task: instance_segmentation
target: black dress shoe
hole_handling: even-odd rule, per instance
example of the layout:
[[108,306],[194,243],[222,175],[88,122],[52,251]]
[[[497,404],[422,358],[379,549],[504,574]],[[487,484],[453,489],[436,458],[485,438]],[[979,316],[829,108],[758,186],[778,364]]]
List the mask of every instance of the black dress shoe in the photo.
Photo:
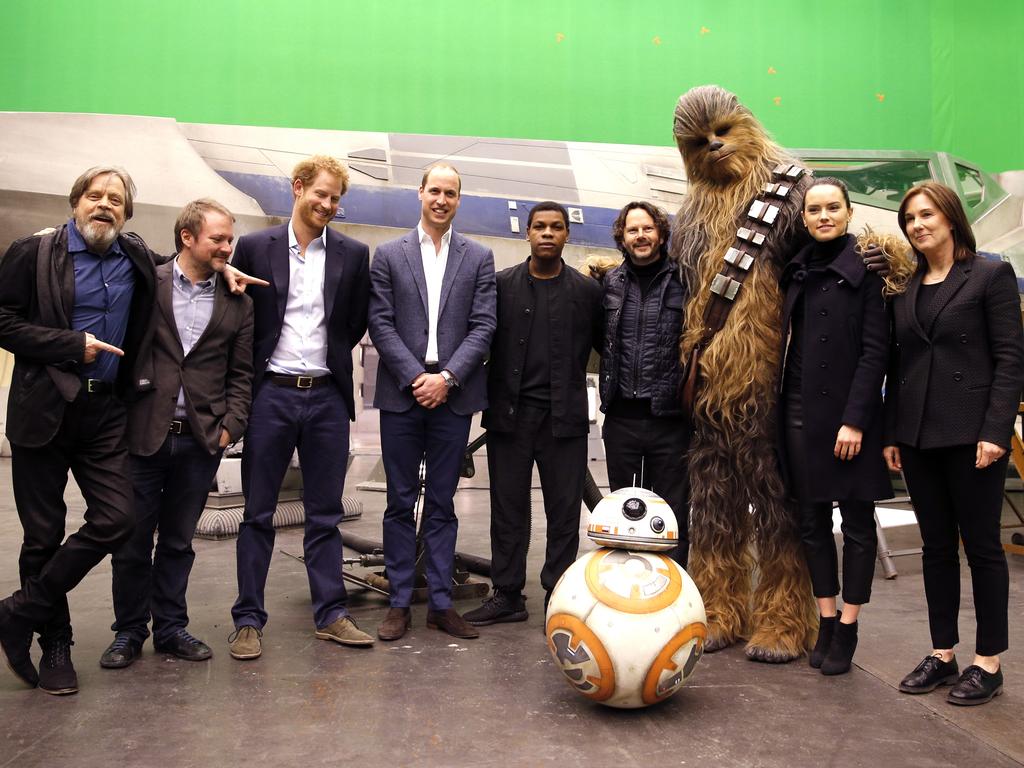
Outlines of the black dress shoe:
[[508,593],[497,588],[490,597],[485,599],[480,607],[466,613],[463,617],[469,624],[476,626],[484,626],[498,623],[527,621],[528,615],[522,595],[518,593]]
[[6,615],[0,618],[0,653],[4,658],[8,667],[20,681],[30,688],[35,688],[39,681],[39,674],[31,659],[30,651],[33,633],[31,629],[22,626],[20,622]]
[[102,654],[99,662],[101,667],[109,669],[125,668],[133,663],[141,654],[142,643],[127,632],[117,632],[113,641]]
[[952,704],[964,706],[980,705],[987,702],[1002,692],[1003,680],[1001,668],[993,674],[976,665],[969,665],[963,672],[958,681],[950,691],[947,697],[947,701]]
[[428,611],[426,624],[428,628],[441,630],[456,638],[465,639],[479,638],[479,632],[452,608],[442,611]]
[[212,657],[212,650],[208,645],[191,635],[186,629],[181,628],[169,639],[159,642],[154,641],[154,650],[163,653],[167,653],[187,661],[205,661]]
[[61,634],[51,637],[39,637],[39,644],[42,650],[42,656],[39,668],[39,689],[49,694],[58,696],[78,693],[77,675],[72,662],[70,649],[73,644],[69,629],[66,634]]
[[955,657],[946,663],[938,656],[931,655],[924,658],[911,673],[904,677],[898,686],[901,692],[912,694],[920,694],[929,692],[941,685],[952,685],[957,681],[958,673],[958,667]]

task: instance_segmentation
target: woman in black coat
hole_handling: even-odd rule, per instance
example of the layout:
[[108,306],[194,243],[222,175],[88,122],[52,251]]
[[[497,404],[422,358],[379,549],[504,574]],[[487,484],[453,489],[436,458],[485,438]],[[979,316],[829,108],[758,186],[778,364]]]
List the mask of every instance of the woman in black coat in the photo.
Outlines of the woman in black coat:
[[[804,195],[803,221],[814,241],[802,249],[785,267],[781,280],[785,295],[782,327],[789,331],[789,342],[784,351],[779,441],[783,469],[792,495],[797,499],[804,552],[820,614],[819,635],[810,656],[810,665],[831,676],[849,671],[857,641],[858,618],[861,606],[869,601],[877,544],[873,501],[893,496],[882,454],[882,383],[888,356],[889,322],[882,294],[882,279],[866,270],[854,237],[847,232],[852,213],[848,192],[842,180],[827,177],[816,180]],[[843,537],[843,612],[836,611],[839,588],[837,556],[832,527],[832,500],[839,500]]]
[[[1000,517],[1010,441],[1024,383],[1024,336],[1017,285],[1011,265],[975,257],[975,241],[958,196],[946,186],[928,181],[909,190],[899,208],[898,221],[918,258],[918,267],[903,293],[893,298],[892,313],[895,345],[887,381],[885,455],[891,470],[903,469],[923,540],[923,572],[933,650],[899,685],[904,693],[924,693],[955,682],[947,701],[963,705],[982,704],[1001,692],[1003,681],[998,655],[1008,648],[1008,570],[1000,539]],[[953,648],[959,640],[957,623],[960,595],[959,542],[962,538],[971,573],[977,624],[975,659],[959,676]]]

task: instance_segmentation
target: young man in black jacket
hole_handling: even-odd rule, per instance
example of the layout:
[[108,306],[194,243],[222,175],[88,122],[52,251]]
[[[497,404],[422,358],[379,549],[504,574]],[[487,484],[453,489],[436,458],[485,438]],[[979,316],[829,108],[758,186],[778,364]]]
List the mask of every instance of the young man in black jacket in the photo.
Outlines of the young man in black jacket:
[[581,505],[587,464],[588,408],[586,372],[590,352],[601,348],[603,321],[600,284],[565,264],[561,255],[569,236],[568,212],[561,204],[547,200],[532,207],[526,224],[531,253],[527,261],[497,274],[497,330],[492,341],[488,371],[488,407],[482,419],[486,427],[491,509],[491,575],[494,591],[480,607],[464,615],[467,621],[477,626],[528,619],[522,592],[526,581],[526,559],[531,533],[531,482],[534,462],[538,466],[547,521],[547,547],[540,582],[548,595],[577,554]]
[[660,495],[671,507],[679,523],[680,543],[673,556],[685,568],[688,552],[688,485],[685,458],[691,433],[683,418],[679,395],[682,373],[679,361],[679,348],[685,292],[676,267],[668,258],[669,221],[665,213],[650,203],[635,201],[624,206],[612,226],[613,237],[625,260],[604,276],[605,325],[600,378],[601,409],[606,415],[603,432],[610,488],[642,486]]

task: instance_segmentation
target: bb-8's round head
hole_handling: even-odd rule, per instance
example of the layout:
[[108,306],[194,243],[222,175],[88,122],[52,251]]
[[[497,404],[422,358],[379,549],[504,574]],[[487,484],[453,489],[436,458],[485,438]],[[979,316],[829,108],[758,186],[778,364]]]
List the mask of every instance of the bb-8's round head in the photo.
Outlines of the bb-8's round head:
[[592,511],[588,528],[588,537],[600,545],[607,547],[653,551],[667,551],[677,546],[679,541],[679,529],[675,515],[666,501],[651,491],[642,488],[630,487],[614,491],[603,498]]

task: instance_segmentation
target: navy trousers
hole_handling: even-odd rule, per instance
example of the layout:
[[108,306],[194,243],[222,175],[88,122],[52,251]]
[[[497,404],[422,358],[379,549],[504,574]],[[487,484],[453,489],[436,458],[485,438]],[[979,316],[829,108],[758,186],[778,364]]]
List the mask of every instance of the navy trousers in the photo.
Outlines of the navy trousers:
[[242,480],[246,503],[236,547],[239,596],[231,611],[235,627],[252,626],[262,630],[268,618],[264,605],[264,592],[276,535],[272,523],[280,487],[294,451],[297,447],[303,476],[303,501],[305,513],[304,555],[316,626],[322,628],[347,614],[347,595],[342,576],[342,539],[338,528],[343,512],[341,504],[349,449],[349,414],[343,397],[333,382],[308,389],[279,386],[266,380],[260,387],[253,402],[242,460]]
[[[126,416],[125,406],[111,394],[89,394],[83,391],[74,402],[68,404],[59,431],[49,443],[40,447],[26,447],[12,444],[12,473],[15,501],[25,535],[19,561],[21,588],[3,602],[5,610],[46,638],[71,635],[67,595],[105,556],[120,547],[131,535],[134,517],[125,434]],[[65,539],[66,506],[63,498],[70,470],[87,502],[83,526]]]
[[454,506],[454,497],[471,424],[471,417],[454,414],[445,403],[431,410],[417,404],[403,413],[380,411],[380,426],[382,457],[387,479],[387,504],[383,521],[383,544],[392,607],[408,607],[411,602],[415,576],[416,534],[414,507],[419,487],[419,468],[422,459],[426,460],[425,491],[422,513],[430,610],[441,611],[452,607],[452,574],[458,527]]
[[[170,434],[153,456],[130,456],[135,499],[136,525],[134,535],[112,556],[112,588],[115,619],[112,629],[116,632],[127,632],[140,643],[149,636],[148,623],[152,617],[154,638],[157,643],[168,642],[178,630],[188,626],[186,595],[189,576],[195,559],[192,539],[219,465],[221,452],[211,455],[193,436]],[[154,557],[154,532],[157,536]]]

